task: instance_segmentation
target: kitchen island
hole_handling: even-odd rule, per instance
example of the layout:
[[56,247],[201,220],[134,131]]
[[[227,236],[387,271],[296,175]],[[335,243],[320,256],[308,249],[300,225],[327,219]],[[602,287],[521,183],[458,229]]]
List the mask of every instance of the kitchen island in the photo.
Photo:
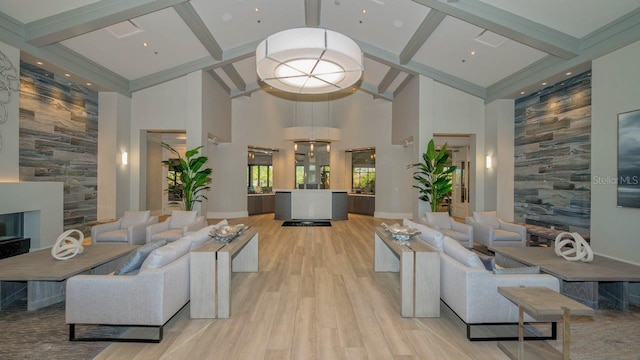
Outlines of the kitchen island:
[[288,220],[292,219],[301,220],[345,220],[348,218],[347,213],[347,190],[317,189],[295,189],[291,190],[275,190],[275,219],[280,220]]

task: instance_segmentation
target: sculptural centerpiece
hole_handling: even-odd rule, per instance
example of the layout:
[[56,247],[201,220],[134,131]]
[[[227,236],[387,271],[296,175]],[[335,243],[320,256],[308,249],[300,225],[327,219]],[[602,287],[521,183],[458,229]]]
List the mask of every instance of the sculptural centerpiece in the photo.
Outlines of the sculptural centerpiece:
[[381,226],[385,231],[389,232],[392,237],[396,240],[400,242],[405,242],[410,240],[414,236],[420,234],[420,231],[414,228],[409,227],[401,226],[397,223],[390,225],[385,224],[387,223],[382,223]]
[[243,233],[249,226],[242,224],[237,224],[235,225],[229,225],[221,226],[217,228],[210,231],[210,235],[217,241],[224,243],[228,243]]
[[[84,234],[76,229],[72,229],[64,232],[57,238],[57,240],[51,249],[51,254],[55,259],[60,260],[66,260],[70,259],[79,254],[82,254],[84,248],[82,244],[84,239]],[[75,233],[77,234],[77,239],[71,235]]]

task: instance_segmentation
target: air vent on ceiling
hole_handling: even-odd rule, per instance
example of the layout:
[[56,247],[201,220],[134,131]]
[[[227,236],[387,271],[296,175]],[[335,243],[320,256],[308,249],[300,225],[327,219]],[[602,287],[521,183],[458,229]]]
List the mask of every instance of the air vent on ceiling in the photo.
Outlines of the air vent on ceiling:
[[108,31],[117,38],[119,39],[133,35],[143,31],[139,27],[130,20],[126,20],[128,21],[121,22],[108,27],[107,28]]
[[475,39],[475,40],[483,44],[496,48],[503,44],[506,40],[506,38],[502,36],[487,30],[483,30]]

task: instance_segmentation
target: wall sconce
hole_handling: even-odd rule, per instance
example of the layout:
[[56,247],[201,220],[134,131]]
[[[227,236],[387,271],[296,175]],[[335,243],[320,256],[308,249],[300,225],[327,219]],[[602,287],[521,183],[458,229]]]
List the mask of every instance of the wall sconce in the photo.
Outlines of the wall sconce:
[[486,158],[486,167],[487,169],[491,169],[492,167],[492,157],[491,155],[487,155]]
[[294,143],[294,151],[298,151],[298,144],[296,143]]
[[327,142],[326,148],[326,152],[330,152],[331,148],[330,144],[328,143]]
[[126,151],[122,151],[124,152],[121,152],[121,164],[123,165],[127,165],[128,163],[128,153]]

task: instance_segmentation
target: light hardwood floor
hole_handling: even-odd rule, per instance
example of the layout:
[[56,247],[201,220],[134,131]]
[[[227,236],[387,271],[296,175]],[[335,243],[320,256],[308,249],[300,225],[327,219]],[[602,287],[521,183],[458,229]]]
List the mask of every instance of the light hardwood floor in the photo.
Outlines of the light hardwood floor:
[[166,325],[164,340],[159,344],[115,343],[106,348],[96,359],[374,359],[507,359],[494,342],[468,342],[461,323],[448,317],[445,312],[440,318],[410,319],[400,317],[399,275],[395,273],[373,273],[373,227],[386,220],[350,214],[348,221],[334,221],[332,227],[280,227],[282,221],[273,220],[273,214],[231,220],[232,224],[243,223],[259,227],[259,273],[234,273],[232,279],[232,311],[230,319],[190,320],[188,306]]

